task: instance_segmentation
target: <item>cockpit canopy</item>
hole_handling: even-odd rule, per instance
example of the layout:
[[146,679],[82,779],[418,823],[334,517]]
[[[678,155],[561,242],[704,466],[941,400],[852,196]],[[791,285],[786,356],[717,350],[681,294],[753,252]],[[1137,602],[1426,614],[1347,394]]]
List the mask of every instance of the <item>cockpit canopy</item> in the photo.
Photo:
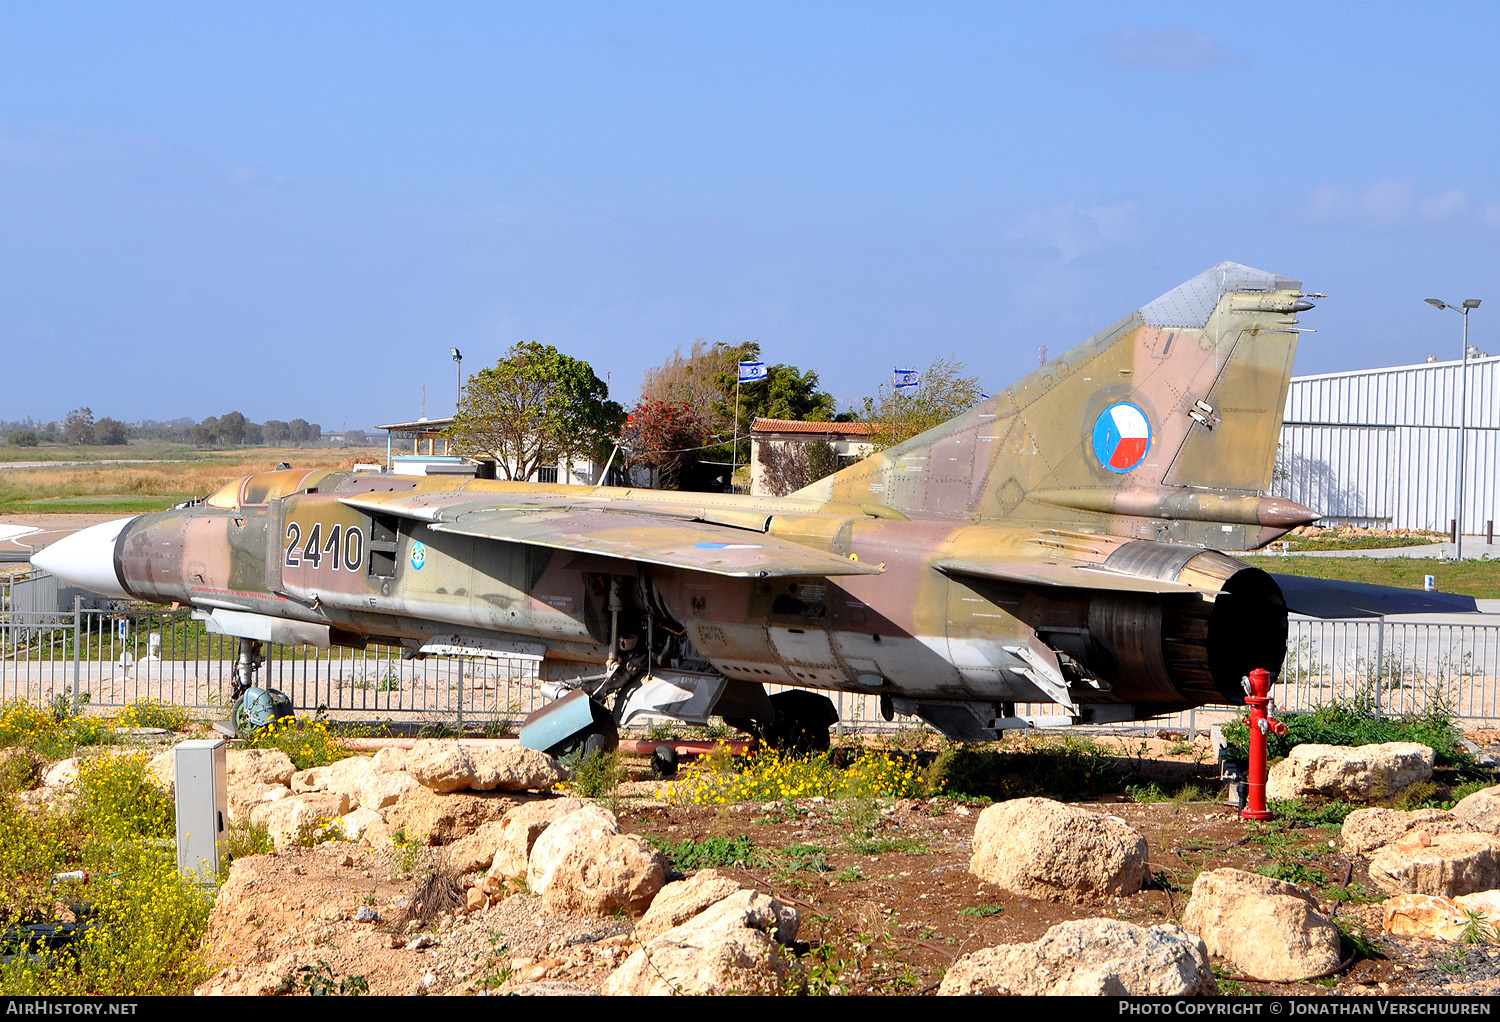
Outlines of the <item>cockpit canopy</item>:
[[330,470],[285,469],[259,473],[226,484],[207,498],[204,503],[208,506],[221,509],[232,510],[248,507],[265,506],[270,500],[284,497],[316,485],[330,474]]

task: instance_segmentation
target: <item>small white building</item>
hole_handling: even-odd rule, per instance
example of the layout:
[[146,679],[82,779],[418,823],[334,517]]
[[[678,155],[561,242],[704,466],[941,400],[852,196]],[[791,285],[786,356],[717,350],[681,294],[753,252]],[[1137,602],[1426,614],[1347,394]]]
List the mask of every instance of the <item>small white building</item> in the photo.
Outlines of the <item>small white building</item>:
[[1469,535],[1483,534],[1500,511],[1500,356],[1470,358],[1466,383],[1461,360],[1292,378],[1288,395],[1273,491],[1325,514],[1324,524],[1346,523],[1372,527],[1447,531],[1456,515],[1460,436],[1464,447],[1463,532]]
[[[807,485],[819,478],[869,455],[873,449],[870,424],[854,422],[812,422],[756,418],[751,431],[751,494],[781,496]],[[827,464],[817,464],[820,456]]]

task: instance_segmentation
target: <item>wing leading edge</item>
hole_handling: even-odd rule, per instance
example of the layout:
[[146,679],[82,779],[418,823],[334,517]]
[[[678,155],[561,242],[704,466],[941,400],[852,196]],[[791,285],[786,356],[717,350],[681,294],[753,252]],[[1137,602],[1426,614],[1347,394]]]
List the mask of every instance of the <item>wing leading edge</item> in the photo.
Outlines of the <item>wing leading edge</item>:
[[644,509],[619,510],[558,504],[503,507],[408,505],[400,499],[347,499],[341,503],[375,514],[391,514],[423,522],[434,531],[549,548],[730,577],[822,576],[880,574],[880,567],[805,546],[753,529],[683,518],[675,513],[654,516]]

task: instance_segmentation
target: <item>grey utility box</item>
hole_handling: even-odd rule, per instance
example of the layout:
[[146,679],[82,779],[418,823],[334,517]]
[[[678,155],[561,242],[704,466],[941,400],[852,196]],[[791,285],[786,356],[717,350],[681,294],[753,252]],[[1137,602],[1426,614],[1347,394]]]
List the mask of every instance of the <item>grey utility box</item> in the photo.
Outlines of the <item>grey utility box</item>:
[[181,741],[174,749],[176,804],[176,837],[178,869],[182,876],[209,885],[216,884],[222,856],[227,850],[227,744],[221,739]]

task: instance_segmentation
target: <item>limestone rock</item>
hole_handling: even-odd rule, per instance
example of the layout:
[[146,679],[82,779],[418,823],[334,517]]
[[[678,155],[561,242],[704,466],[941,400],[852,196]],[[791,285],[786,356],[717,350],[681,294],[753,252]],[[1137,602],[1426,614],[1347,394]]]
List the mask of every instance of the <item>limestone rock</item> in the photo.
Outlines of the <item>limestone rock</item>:
[[1270,769],[1267,785],[1267,797],[1271,799],[1291,799],[1314,794],[1343,799],[1367,801],[1397,795],[1413,784],[1431,779],[1435,753],[1429,746],[1410,742],[1390,742],[1356,747],[1313,744],[1296,745],[1288,756]]
[[1452,811],[1453,815],[1466,823],[1476,830],[1500,836],[1500,786],[1495,786],[1471,793],[1455,805]]
[[461,838],[445,847],[446,862],[457,872],[461,874],[488,870],[492,863],[504,829],[505,819],[484,822],[474,833]]
[[330,793],[307,793],[257,805],[250,813],[250,822],[254,825],[266,829],[277,852],[315,840],[319,833],[334,824],[350,810],[346,795]]
[[366,838],[373,828],[381,828],[384,823],[383,817],[377,810],[362,806],[360,808],[352,810],[340,818],[340,828],[345,840],[358,841]]
[[175,785],[175,748],[169,747],[152,758],[147,766],[147,773],[158,784],[167,790],[172,791]]
[[1494,944],[1500,931],[1500,889],[1448,898],[1419,894],[1402,894],[1388,900],[1383,906],[1383,929],[1396,935],[1453,941],[1477,938]]
[[1341,841],[1346,851],[1357,854],[1367,854],[1387,844],[1394,843],[1410,830],[1419,828],[1430,834],[1455,833],[1470,831],[1471,827],[1452,813],[1433,809],[1409,811],[1375,807],[1356,810],[1345,819],[1341,829]]
[[640,836],[632,834],[612,834],[574,845],[563,857],[552,874],[543,894],[544,903],[554,912],[606,916],[622,909],[633,914],[643,911],[666,882],[667,866],[663,857]]
[[443,794],[418,786],[381,811],[391,832],[403,831],[407,838],[433,846],[446,845],[476,831],[486,822],[500,820],[514,803],[506,795],[462,793]]
[[1500,888],[1500,838],[1481,832],[1433,835],[1430,845],[1407,847],[1388,845],[1375,852],[1370,861],[1369,874],[1372,881],[1380,888],[1394,894],[1410,893],[1449,897]]
[[52,788],[60,788],[72,783],[77,779],[78,757],[71,757],[53,764],[43,772],[41,780],[42,786]]
[[362,804],[359,799],[360,788],[364,782],[375,775],[372,759],[364,756],[351,756],[323,766],[310,768],[293,774],[290,785],[292,791],[296,793],[320,791],[340,793],[349,797],[352,806],[356,807]]
[[381,772],[376,770],[359,781],[354,793],[360,806],[379,810],[395,804],[404,795],[421,787],[415,779],[405,772]]
[[408,750],[393,746],[379,749],[371,758],[373,767],[379,773],[407,772]]
[[1051,898],[1090,899],[1129,895],[1139,890],[1149,877],[1147,841],[1123,820],[1042,798],[1022,798],[990,806],[981,813],[974,834],[970,870],[981,879],[1021,894]]
[[942,995],[988,995],[1001,994],[1031,996],[1081,995],[1140,996],[1193,996],[1218,994],[1204,941],[1170,923],[1148,928],[1112,919],[1082,919],[1057,924],[1035,943],[989,948],[963,956],[948,970],[937,992]]
[[[688,879],[666,884],[652,901],[644,916],[637,922],[634,932],[636,939],[645,944],[671,929],[684,923],[718,902],[741,890],[751,889],[713,869],[703,869]],[[789,936],[778,933],[778,939],[789,944],[795,937],[795,932]]]
[[608,835],[620,833],[616,818],[609,811],[595,805],[586,805],[571,813],[555,820],[536,840],[532,848],[526,872],[528,886],[533,893],[544,895],[555,871],[572,848]]
[[468,789],[474,781],[474,765],[466,748],[452,741],[432,740],[420,740],[415,742],[407,757],[407,771],[425,787],[437,792],[449,792]]
[[407,772],[423,785],[435,791],[448,792],[469,789],[480,791],[498,790],[509,791],[546,790],[565,779],[566,774],[556,760],[546,754],[517,745],[509,746],[469,748],[450,741],[423,740],[415,743],[407,758]]
[[1341,962],[1340,934],[1334,923],[1318,911],[1316,899],[1300,886],[1257,874],[1226,868],[1199,873],[1183,919],[1183,927],[1201,935],[1210,952],[1230,962],[1237,970],[1255,978],[1272,981],[1292,981],[1323,974]]
[[544,791],[567,779],[567,773],[555,759],[543,752],[515,745],[478,748],[472,754],[476,773],[474,785],[476,790],[527,791]]
[[256,785],[289,787],[295,768],[289,756],[281,749],[256,749],[234,750],[227,751],[226,762],[227,782],[231,788],[240,785]]
[[633,953],[605,982],[601,991],[607,995],[675,995],[769,994],[782,992],[789,970],[771,935],[788,909],[773,898],[747,888],[727,897],[682,925],[669,930]]
[[498,842],[493,849],[492,860],[488,867],[488,875],[499,878],[522,876],[527,873],[532,849],[536,840],[554,821],[582,809],[585,803],[577,798],[545,798],[518,803],[504,817]]

